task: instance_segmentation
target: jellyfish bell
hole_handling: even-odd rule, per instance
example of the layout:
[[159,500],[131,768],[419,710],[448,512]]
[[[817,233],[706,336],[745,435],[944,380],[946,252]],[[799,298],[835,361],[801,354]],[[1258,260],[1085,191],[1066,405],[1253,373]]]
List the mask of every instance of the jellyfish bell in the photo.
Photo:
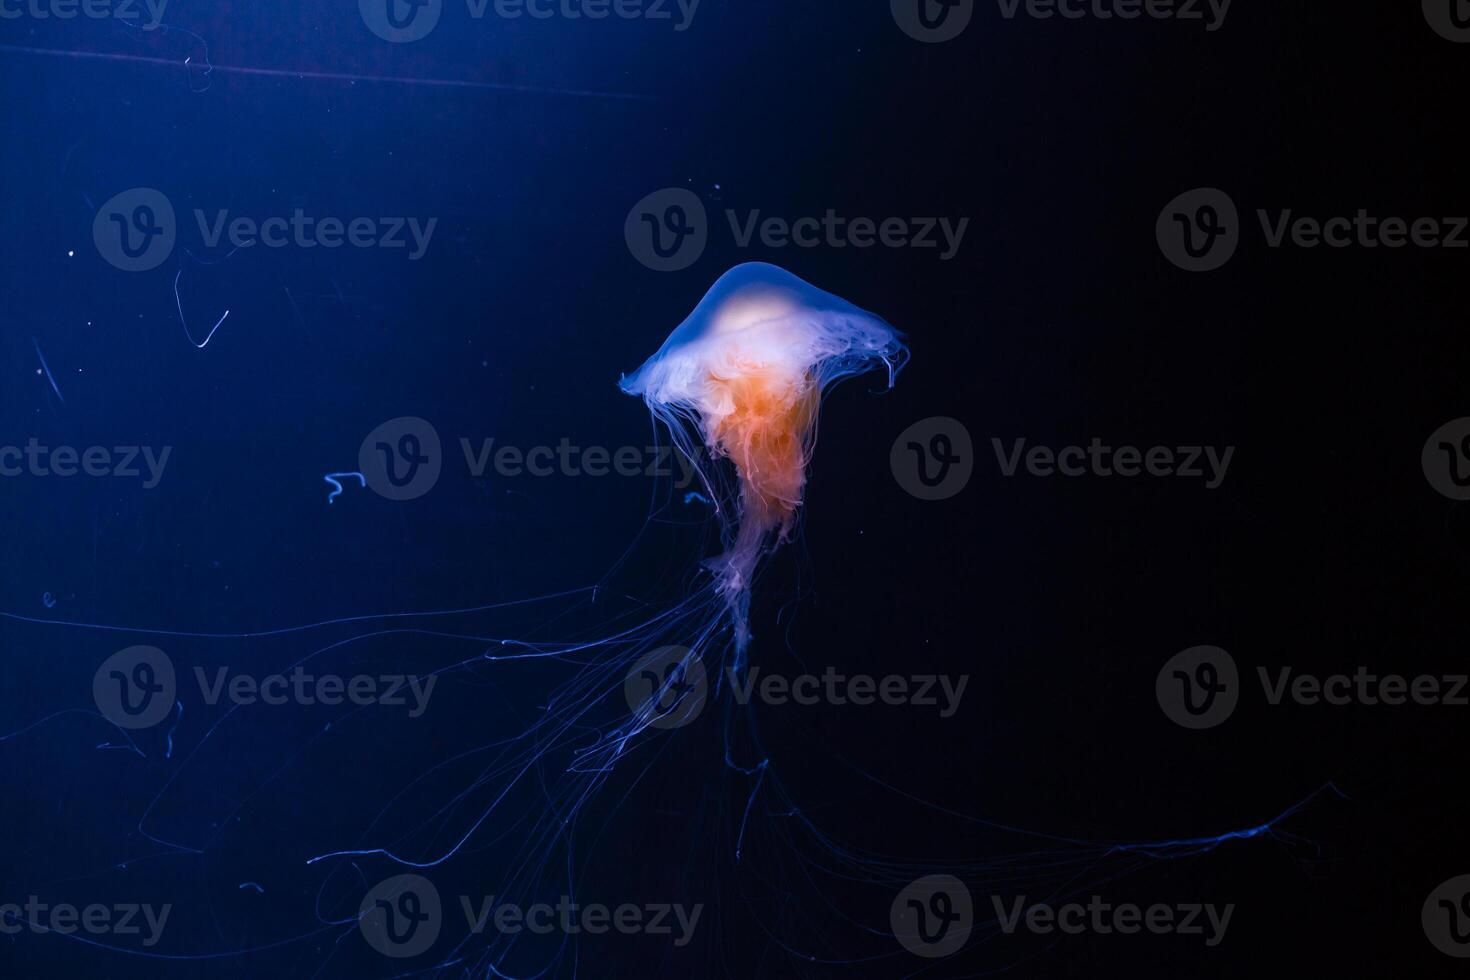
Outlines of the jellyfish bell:
[[[734,518],[722,508],[726,520],[725,553],[705,563],[715,572],[717,591],[734,614],[738,648],[748,641],[747,618],[751,580],[762,553],[789,538],[802,497],[823,393],[839,380],[885,366],[890,386],[908,356],[901,334],[884,320],[771,264],[746,262],[723,274],[653,356],[620,383],[625,392],[643,397],[656,417],[666,424],[680,449],[699,467],[701,443],[713,459],[729,458],[735,471]],[[713,490],[718,478],[700,468],[705,483]]]

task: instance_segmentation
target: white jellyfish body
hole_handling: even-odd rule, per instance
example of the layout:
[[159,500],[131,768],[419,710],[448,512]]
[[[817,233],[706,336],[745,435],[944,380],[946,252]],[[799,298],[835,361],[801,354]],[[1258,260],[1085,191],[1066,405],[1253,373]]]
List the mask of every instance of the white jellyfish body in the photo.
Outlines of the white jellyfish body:
[[700,467],[704,480],[737,514],[726,518],[726,552],[706,563],[715,572],[717,589],[735,615],[737,644],[742,648],[749,637],[746,624],[751,580],[762,553],[788,536],[802,499],[823,391],[839,380],[885,365],[891,383],[908,355],[900,334],[883,319],[768,263],[744,263],[725,273],[650,359],[620,383],[625,392],[643,397],[655,415],[667,424],[677,444],[699,467],[701,443],[714,459],[729,458],[737,476],[732,493],[719,494],[717,476]]

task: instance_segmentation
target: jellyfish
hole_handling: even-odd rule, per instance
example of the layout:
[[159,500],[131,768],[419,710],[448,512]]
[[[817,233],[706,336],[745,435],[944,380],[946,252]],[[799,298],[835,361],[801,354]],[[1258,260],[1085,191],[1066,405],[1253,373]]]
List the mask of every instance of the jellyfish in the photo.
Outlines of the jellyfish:
[[[765,936],[802,972],[811,964],[865,966],[909,950],[936,957],[928,926],[945,942],[972,885],[1071,896],[1153,861],[1198,857],[1235,841],[1295,839],[1279,824],[1306,806],[1305,801],[1256,826],[1213,835],[1126,842],[1023,828],[939,807],[843,758],[862,789],[914,805],[929,829],[949,819],[974,843],[961,855],[912,857],[847,842],[813,812],[783,736],[764,737],[758,707],[739,700],[732,690],[749,642],[749,596],[762,559],[793,535],[802,507],[823,395],[840,380],[883,368],[890,387],[909,356],[901,335],[885,321],[772,265],[751,262],[728,271],[622,388],[642,398],[698,472],[704,493],[720,518],[722,552],[704,562],[711,575],[682,599],[657,605],[599,586],[452,608],[359,614],[242,632],[165,629],[66,620],[0,610],[0,623],[29,630],[140,634],[173,644],[228,644],[233,658],[283,674],[277,658],[252,661],[261,640],[284,644],[295,670],[327,671],[382,655],[397,665],[407,649],[424,658],[432,677],[456,674],[464,681],[439,688],[462,709],[406,722],[387,703],[345,705],[324,724],[314,713],[285,724],[277,709],[254,704],[225,706],[208,725],[180,726],[184,701],[155,732],[127,729],[97,745],[93,729],[115,721],[63,704],[16,729],[0,720],[0,763],[62,718],[85,726],[77,745],[130,749],[155,785],[130,809],[107,807],[120,856],[134,852],[136,835],[170,861],[112,863],[131,891],[149,871],[207,913],[204,949],[176,923],[167,949],[104,948],[167,961],[299,964],[323,956],[315,975],[364,976],[362,957],[417,958],[414,974],[477,977],[584,975],[575,936],[486,926],[483,917],[436,939],[452,918],[438,915],[426,948],[412,945],[431,906],[399,903],[404,932],[371,925],[364,911],[409,880],[415,902],[457,894],[468,913],[472,894],[523,908],[576,908],[584,881],[596,888],[630,861],[592,809],[628,811],[649,770],[679,728],[723,763],[718,807],[702,806],[709,784],[678,772],[701,806],[658,808],[690,829],[690,847],[665,847],[687,865],[708,845],[712,870],[741,865],[735,886]],[[226,916],[253,923],[253,901],[272,879],[294,884],[302,863],[321,872],[259,939],[218,940]],[[364,743],[384,746],[373,780],[389,787],[378,807],[338,792],[324,765],[358,763]],[[1001,922],[967,918],[957,935],[975,949],[1000,932]],[[708,684],[700,661],[726,653],[735,646],[730,685]],[[275,800],[298,810],[304,797],[319,813],[285,835]],[[528,710],[484,711],[486,696],[514,709],[521,676],[529,677]],[[695,722],[722,695],[719,725]]]
[[[767,262],[738,264],[718,279],[684,321],[640,368],[620,380],[622,391],[643,397],[654,416],[667,426],[676,445],[696,467],[724,519],[723,553],[704,562],[734,622],[737,651],[743,653],[751,637],[748,625],[751,584],[762,556],[790,538],[801,505],[824,392],[840,381],[885,366],[890,387],[908,357],[902,335],[882,319]],[[702,464],[701,446],[712,460],[733,463],[734,484],[722,493],[725,481]]]

